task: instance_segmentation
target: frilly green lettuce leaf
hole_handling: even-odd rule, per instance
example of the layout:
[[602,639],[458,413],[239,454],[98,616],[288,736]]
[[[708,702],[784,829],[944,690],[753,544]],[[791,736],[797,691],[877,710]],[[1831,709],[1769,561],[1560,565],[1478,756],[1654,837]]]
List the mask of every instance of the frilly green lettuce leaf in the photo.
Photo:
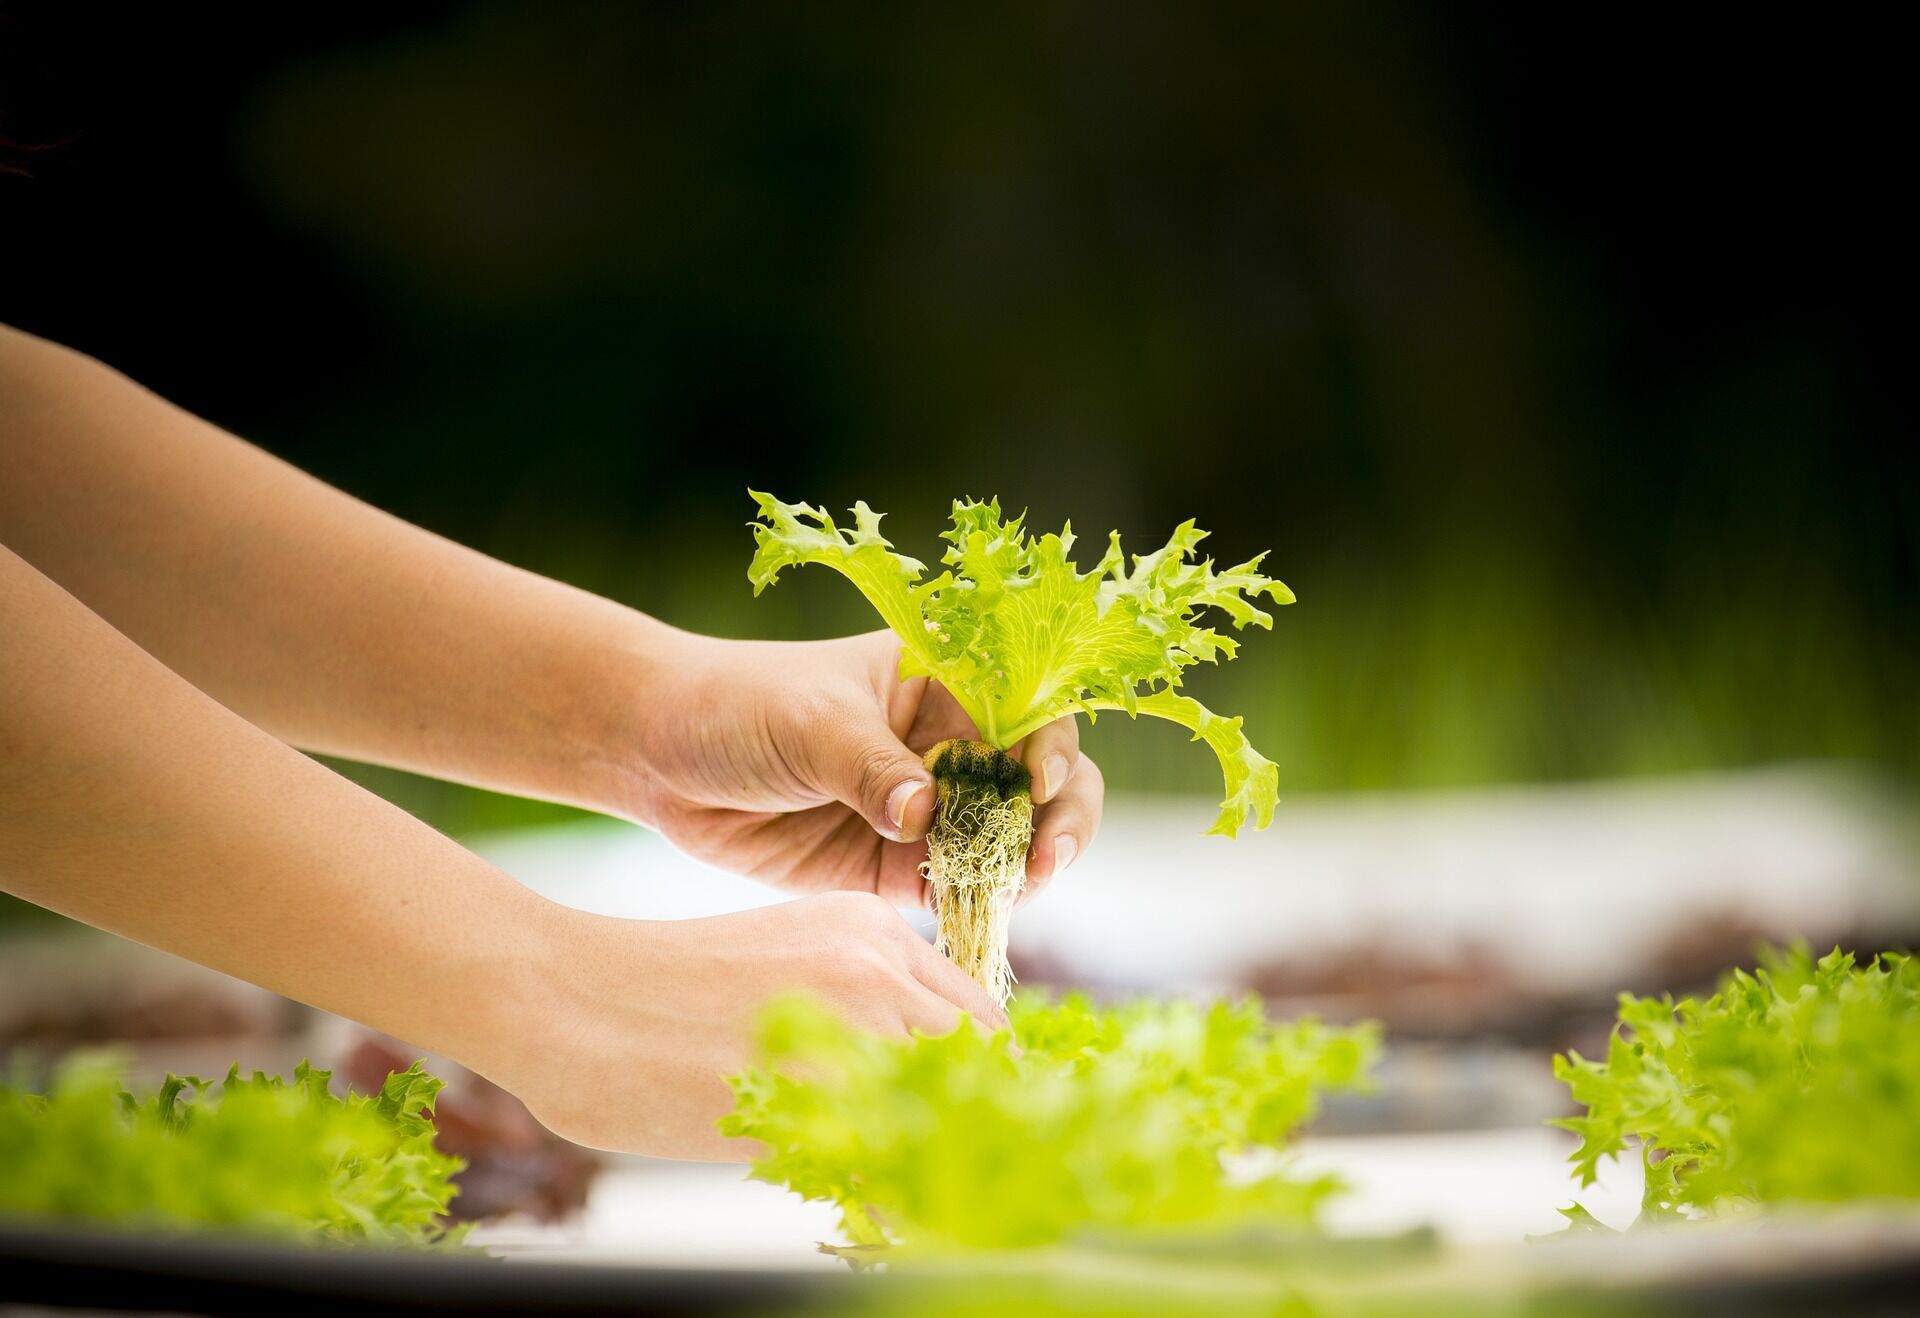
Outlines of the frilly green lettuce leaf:
[[1162,548],[1127,561],[1116,532],[1095,568],[1082,574],[1069,556],[1075,542],[1070,524],[1058,534],[1029,535],[1022,516],[1004,521],[997,500],[955,502],[940,573],[924,580],[926,565],[896,552],[879,531],[880,515],[858,502],[852,529],[841,527],[822,509],[753,492],[760,518],[752,526],[758,546],[748,574],[757,595],[791,565],[821,564],[851,580],[902,641],[902,676],[930,676],[952,693],[987,742],[1005,748],[1062,715],[1111,709],[1170,720],[1209,745],[1221,763],[1227,793],[1213,831],[1231,836],[1248,820],[1265,828],[1277,802],[1278,770],[1252,748],[1236,718],[1221,717],[1178,691],[1186,667],[1235,658],[1239,640],[1207,625],[1208,610],[1219,610],[1235,629],[1272,626],[1272,617],[1254,601],[1294,602],[1291,590],[1259,571],[1262,555],[1225,570],[1195,555],[1204,533],[1185,521]]
[[456,1192],[452,1178],[465,1164],[436,1148],[430,1114],[441,1083],[419,1064],[390,1076],[379,1095],[331,1095],[330,1073],[301,1063],[291,1080],[233,1069],[221,1083],[170,1075],[150,1097],[138,1098],[123,1087],[120,1062],[109,1056],[79,1055],[60,1066],[45,1095],[0,1085],[0,1214],[90,1219],[141,1228],[208,1229],[317,1242],[433,1247],[457,1243],[465,1228],[447,1229],[443,1215]]
[[1718,1213],[1785,1201],[1826,1202],[1860,1198],[1920,1199],[1920,982],[1920,960],[1889,952],[1862,966],[1838,948],[1815,962],[1804,949],[1774,954],[1756,971],[1734,970],[1707,1000],[1621,996],[1616,1028],[1603,1061],[1569,1052],[1554,1059],[1554,1072],[1585,1112],[1553,1123],[1581,1137],[1573,1161],[1583,1186],[1595,1180],[1599,1161],[1637,1146],[1647,1174],[1642,1210],[1648,1220]]
[[1363,1088],[1379,1042],[1372,1026],[1332,1028],[1310,1019],[1271,1021],[1255,999],[1207,1004],[1180,1000],[1101,1007],[1078,995],[1057,1002],[1029,993],[1012,1004],[1013,1031],[990,1033],[966,1021],[949,1035],[886,1039],[852,1029],[813,1001],[789,998],[770,1007],[761,1021],[757,1065],[731,1080],[737,1104],[720,1129],[763,1143],[753,1176],[840,1207],[848,1243],[868,1249],[1026,1248],[1091,1235],[1206,1227],[1307,1226],[1338,1184],[1328,1177],[1303,1177],[1284,1164],[1261,1164],[1265,1174],[1238,1174],[1221,1160],[1224,1153],[1281,1146],[1316,1114],[1323,1092]]

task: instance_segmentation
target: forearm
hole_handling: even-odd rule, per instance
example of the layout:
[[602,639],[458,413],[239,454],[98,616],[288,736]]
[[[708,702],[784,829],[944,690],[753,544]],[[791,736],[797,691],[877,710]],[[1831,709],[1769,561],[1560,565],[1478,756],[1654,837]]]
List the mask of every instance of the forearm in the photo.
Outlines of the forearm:
[[536,1035],[540,986],[552,982],[577,916],[545,901],[444,837],[259,731],[174,675],[15,555],[0,547],[0,887],[91,924],[196,960],[298,999],[352,1017],[485,1070],[500,1070],[499,1040]]
[[0,539],[175,671],[257,725],[295,745],[523,794],[606,808],[605,759],[635,717],[617,702],[645,698],[683,634],[616,604],[503,564],[393,518],[190,416],[97,362],[0,327]]
[[170,671],[18,556],[0,546],[0,888],[84,921],[209,965],[444,1054],[507,1087],[561,1135],[602,1147],[677,1156],[742,1157],[745,1150],[713,1129],[731,1099],[722,1078],[745,1065],[747,1034],[768,997],[797,990],[822,1000],[860,1027],[893,1034],[951,1029],[961,1008],[993,1021],[993,1005],[875,896],[843,892],[731,916],[672,922],[618,920],[569,910],[546,901],[432,830],[263,733]]

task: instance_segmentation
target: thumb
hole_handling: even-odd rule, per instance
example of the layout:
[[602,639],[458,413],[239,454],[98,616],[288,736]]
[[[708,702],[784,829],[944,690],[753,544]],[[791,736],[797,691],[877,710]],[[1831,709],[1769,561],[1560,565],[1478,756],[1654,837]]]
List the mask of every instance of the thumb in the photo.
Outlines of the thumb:
[[860,813],[879,834],[897,841],[918,841],[932,824],[935,796],[932,776],[918,757],[901,742],[878,716],[866,715],[836,720],[817,739],[813,749],[814,775],[820,788]]

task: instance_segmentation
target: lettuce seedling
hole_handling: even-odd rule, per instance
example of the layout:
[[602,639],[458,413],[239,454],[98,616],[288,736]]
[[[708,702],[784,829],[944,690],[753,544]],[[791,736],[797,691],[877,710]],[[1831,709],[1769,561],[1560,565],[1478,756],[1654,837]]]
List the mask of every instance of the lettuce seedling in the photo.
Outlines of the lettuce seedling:
[[1235,628],[1272,626],[1256,599],[1293,603],[1292,591],[1258,571],[1263,554],[1226,570],[1195,554],[1206,533],[1184,521],[1162,549],[1127,560],[1116,532],[1093,570],[1082,573],[1068,556],[1076,542],[1070,524],[1058,534],[1028,535],[1023,516],[1004,521],[998,502],[955,501],[940,573],[928,578],[923,563],[897,553],[879,531],[881,515],[856,502],[850,530],[819,509],[750,491],[760,510],[752,529],[759,547],[748,571],[757,596],[789,566],[820,563],[848,577],[901,640],[900,677],[925,676],[941,683],[973,721],[981,741],[941,744],[928,753],[938,804],[926,863],[943,950],[1003,1004],[1012,984],[1005,957],[1008,915],[1023,880],[1033,825],[1028,771],[1006,752],[1034,731],[1063,716],[1113,710],[1171,720],[1213,749],[1224,776],[1225,798],[1211,832],[1232,836],[1248,820],[1264,829],[1277,802],[1278,770],[1244,737],[1241,718],[1219,716],[1179,690],[1186,667],[1236,657],[1239,642],[1205,624],[1208,609],[1219,610]]
[[1583,1186],[1595,1180],[1598,1161],[1638,1144],[1647,1175],[1641,1215],[1648,1221],[1713,1215],[1783,1202],[1831,1202],[1867,1198],[1920,1200],[1920,960],[1889,952],[1860,967],[1852,954],[1837,949],[1815,962],[1804,949],[1770,956],[1760,970],[1734,970],[1708,1000],[1621,996],[1617,1025],[1603,1062],[1571,1052],[1555,1058],[1554,1071],[1586,1113],[1554,1122],[1582,1137],[1573,1158]]
[[329,1091],[330,1073],[301,1064],[291,1081],[232,1070],[221,1084],[170,1075],[154,1094],[138,1098],[123,1086],[119,1065],[108,1057],[82,1055],[64,1063],[43,1095],[0,1084],[0,1214],[77,1218],[139,1228],[211,1229],[319,1243],[430,1246],[456,1243],[466,1228],[448,1229],[443,1216],[464,1163],[436,1149],[431,1113],[442,1083],[419,1064],[389,1076],[378,1094],[335,1097]]
[[847,1241],[857,1251],[1027,1248],[1101,1236],[1260,1227],[1307,1228],[1339,1183],[1329,1176],[1301,1176],[1274,1160],[1233,1169],[1222,1155],[1282,1145],[1316,1113],[1324,1092],[1363,1088],[1379,1043],[1372,1025],[1334,1029],[1311,1019],[1270,1021],[1256,998],[1236,1002],[1142,1001],[1104,1009],[1077,995],[1058,1002],[1026,993],[1011,1007],[1012,1029],[992,1034],[969,1022],[947,1035],[890,1039],[860,1032],[809,999],[773,1003],[762,1019],[756,1066],[731,1080],[737,1103],[719,1129],[765,1145],[752,1175],[838,1207]]

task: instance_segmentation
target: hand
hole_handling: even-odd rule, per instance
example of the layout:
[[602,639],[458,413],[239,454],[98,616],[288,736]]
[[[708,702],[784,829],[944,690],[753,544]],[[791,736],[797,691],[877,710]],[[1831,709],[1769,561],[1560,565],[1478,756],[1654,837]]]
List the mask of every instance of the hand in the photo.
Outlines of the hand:
[[[898,680],[898,639],[884,631],[831,641],[798,643],[729,641],[688,635],[631,740],[641,748],[642,767],[624,779],[619,809],[657,828],[685,853],[799,893],[851,888],[876,894],[896,905],[926,905],[928,888],[919,871],[934,807],[933,783],[919,756],[942,739],[979,736],[971,721],[944,688],[923,678]],[[1077,724],[1071,716],[1048,725],[1011,750],[1034,774],[1035,834],[1028,865],[1029,895],[1086,851],[1100,822],[1104,783],[1095,764],[1079,752]]]
[[754,1146],[719,1136],[713,1123],[733,1105],[723,1079],[746,1064],[755,1015],[769,998],[788,991],[809,994],[858,1028],[884,1035],[951,1032],[963,1011],[993,1028],[1004,1028],[1006,1018],[975,983],[931,948],[888,904],[866,893],[830,893],[731,915],[671,922],[627,921],[565,911],[553,965],[540,974],[535,1003],[519,1003],[533,1028],[495,1031],[494,1040],[520,1054],[482,1069],[521,1098],[542,1122],[566,1139],[604,1149],[686,1158],[745,1159]]

